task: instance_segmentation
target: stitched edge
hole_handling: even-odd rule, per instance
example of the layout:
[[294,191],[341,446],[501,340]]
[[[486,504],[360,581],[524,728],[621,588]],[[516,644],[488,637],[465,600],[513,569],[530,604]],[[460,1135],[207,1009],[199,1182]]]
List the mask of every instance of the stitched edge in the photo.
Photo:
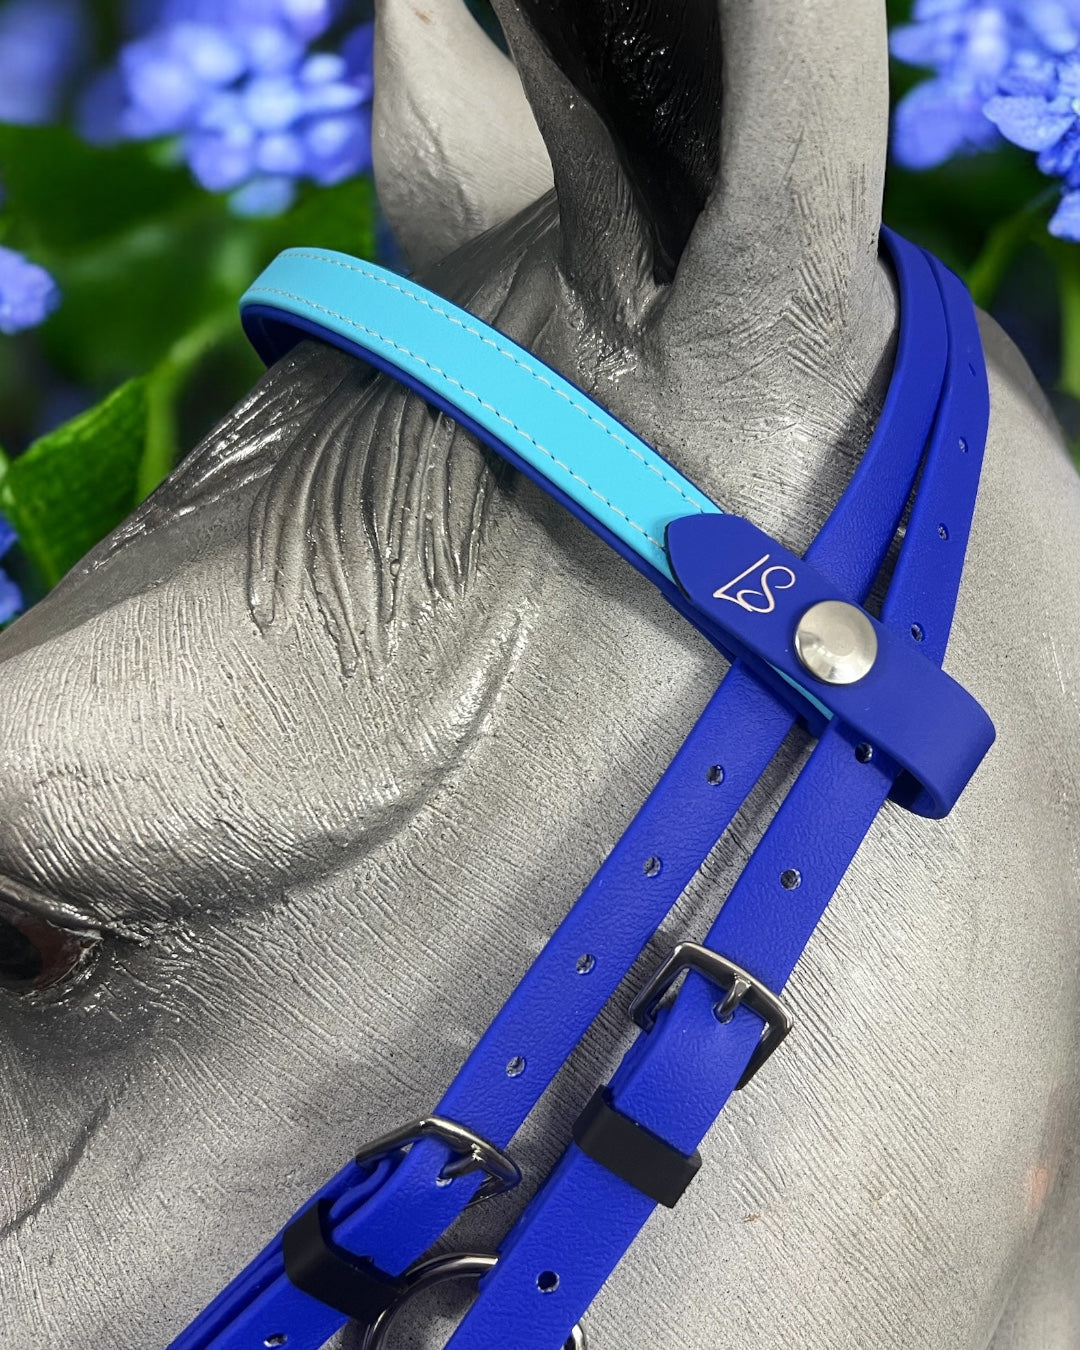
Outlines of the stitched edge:
[[[458,388],[463,395],[494,415],[543,455],[634,529],[653,545],[667,558],[664,544],[652,536],[647,530],[558,457],[492,404],[485,402],[476,392],[469,389],[454,377],[402,344],[396,342],[377,330],[360,323],[346,315],[282,288],[260,285],[249,291],[249,297],[258,298],[260,294],[275,295],[292,300],[309,309],[318,311],[335,319],[354,330],[365,333],[416,361],[450,384]],[[671,483],[699,514],[705,514],[704,509],[687,496],[677,485]],[[524,363],[518,362],[528,372],[549,385],[557,393],[561,393]],[[614,439],[625,445],[616,435],[597,421],[597,425],[603,429]],[[648,462],[629,446],[625,446],[649,467]],[[510,355],[492,343],[503,355]],[[575,409],[580,406],[567,399]],[[375,276],[370,279],[379,281]]]
[[[704,514],[705,510],[677,480],[671,478],[638,449],[595,415],[588,406],[578,402],[509,348],[503,346],[486,332],[470,325],[453,313],[430,301],[425,297],[378,274],[359,262],[349,262],[322,254],[289,249],[286,256],[336,267],[361,276],[374,283],[385,287],[440,316],[499,353],[559,397],[628,452],[676,492],[698,513]],[[374,330],[365,329],[384,340],[390,341]]]

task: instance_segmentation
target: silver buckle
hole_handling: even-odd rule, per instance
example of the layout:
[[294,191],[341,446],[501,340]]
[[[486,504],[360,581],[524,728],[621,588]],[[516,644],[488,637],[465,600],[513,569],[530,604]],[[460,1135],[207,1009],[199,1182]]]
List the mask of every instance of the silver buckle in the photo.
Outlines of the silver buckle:
[[[385,1309],[369,1327],[363,1342],[362,1350],[383,1350],[391,1322],[409,1299],[424,1289],[454,1278],[481,1278],[494,1268],[498,1261],[498,1255],[462,1253],[447,1256],[430,1258],[415,1265],[405,1274],[406,1288],[398,1299]],[[579,1324],[574,1326],[569,1338],[564,1345],[563,1350],[586,1350],[586,1342],[583,1330]]]
[[736,1088],[744,1087],[792,1029],[794,1019],[775,994],[745,970],[726,958],[699,944],[684,942],[677,945],[633,1000],[629,1015],[645,1032],[651,1031],[655,1024],[658,1005],[680,974],[687,969],[695,971],[726,992],[724,1000],[715,1009],[718,1020],[727,1021],[743,1002],[765,1021],[765,1029]]
[[440,1179],[448,1180],[480,1170],[487,1174],[488,1180],[476,1191],[471,1204],[498,1194],[515,1187],[521,1179],[520,1169],[507,1154],[465,1127],[445,1118],[430,1116],[416,1120],[365,1145],[355,1158],[356,1163],[362,1166],[375,1162],[424,1138],[435,1138],[448,1146],[457,1156],[441,1170]]

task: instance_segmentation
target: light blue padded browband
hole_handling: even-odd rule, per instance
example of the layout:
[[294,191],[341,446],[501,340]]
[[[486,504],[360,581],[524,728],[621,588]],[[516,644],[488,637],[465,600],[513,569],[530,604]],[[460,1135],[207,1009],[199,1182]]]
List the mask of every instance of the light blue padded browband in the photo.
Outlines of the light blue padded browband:
[[[480,1295],[451,1340],[452,1350],[552,1350],[582,1343],[576,1323],[657,1203],[673,1205],[699,1166],[698,1146],[732,1090],[748,1080],[786,1033],[791,1021],[777,997],[886,796],[930,816],[949,810],[993,740],[992,726],[975,701],[941,671],[976,495],[989,412],[985,368],[972,304],[959,281],[928,254],[885,232],[900,287],[902,321],[894,377],[877,431],[843,497],[803,559],[717,507],[660,456],[572,385],[494,329],[414,283],[344,255],[292,249],[272,264],[242,300],[245,327],[264,359],[275,360],[306,333],[325,339],[385,369],[470,428],[557,497],[662,588],[670,600],[735,660],[732,668],[640,812],[499,1013],[430,1117],[371,1144],[306,1204],[275,1239],[173,1343],[173,1350],[315,1350],[353,1317],[371,1326],[365,1350],[381,1348],[395,1310],[420,1287],[455,1274],[482,1275]],[[585,1104],[563,1158],[494,1255],[421,1259],[471,1200],[515,1183],[519,1173],[506,1151],[518,1129],[736,813],[797,719],[821,738],[707,935],[679,945],[634,1000],[631,1012],[643,1031],[614,1078]],[[809,645],[822,604],[849,626],[860,668],[818,673]],[[916,482],[918,489],[880,618],[860,608],[885,560]],[[673,1005],[662,999],[683,970],[690,971]]]

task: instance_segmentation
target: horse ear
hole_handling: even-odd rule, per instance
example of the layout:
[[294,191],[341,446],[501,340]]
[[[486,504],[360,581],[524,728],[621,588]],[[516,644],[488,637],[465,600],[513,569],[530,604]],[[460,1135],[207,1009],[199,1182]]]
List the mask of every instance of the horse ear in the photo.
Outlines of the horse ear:
[[562,228],[564,269],[571,284],[586,292],[626,286],[628,262],[638,265],[642,283],[670,281],[691,231],[710,193],[719,165],[721,70],[720,20],[716,0],[549,0],[493,0],[553,164]]
[[461,0],[438,0],[424,5],[413,0],[379,0],[376,6],[373,159],[380,204],[413,266],[431,264],[490,227],[506,221],[551,188],[552,174],[545,148],[513,64],[484,33]]

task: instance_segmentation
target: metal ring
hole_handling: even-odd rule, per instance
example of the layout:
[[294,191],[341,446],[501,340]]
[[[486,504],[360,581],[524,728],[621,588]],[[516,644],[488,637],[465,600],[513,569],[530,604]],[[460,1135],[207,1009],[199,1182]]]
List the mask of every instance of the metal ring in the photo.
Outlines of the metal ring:
[[[414,1266],[406,1274],[407,1287],[401,1296],[381,1313],[374,1323],[370,1325],[363,1343],[363,1350],[384,1350],[390,1325],[400,1310],[413,1295],[425,1289],[455,1278],[481,1278],[495,1267],[499,1258],[495,1254],[461,1253],[447,1256],[431,1258]],[[562,1350],[587,1350],[586,1334],[578,1323],[572,1330]]]

